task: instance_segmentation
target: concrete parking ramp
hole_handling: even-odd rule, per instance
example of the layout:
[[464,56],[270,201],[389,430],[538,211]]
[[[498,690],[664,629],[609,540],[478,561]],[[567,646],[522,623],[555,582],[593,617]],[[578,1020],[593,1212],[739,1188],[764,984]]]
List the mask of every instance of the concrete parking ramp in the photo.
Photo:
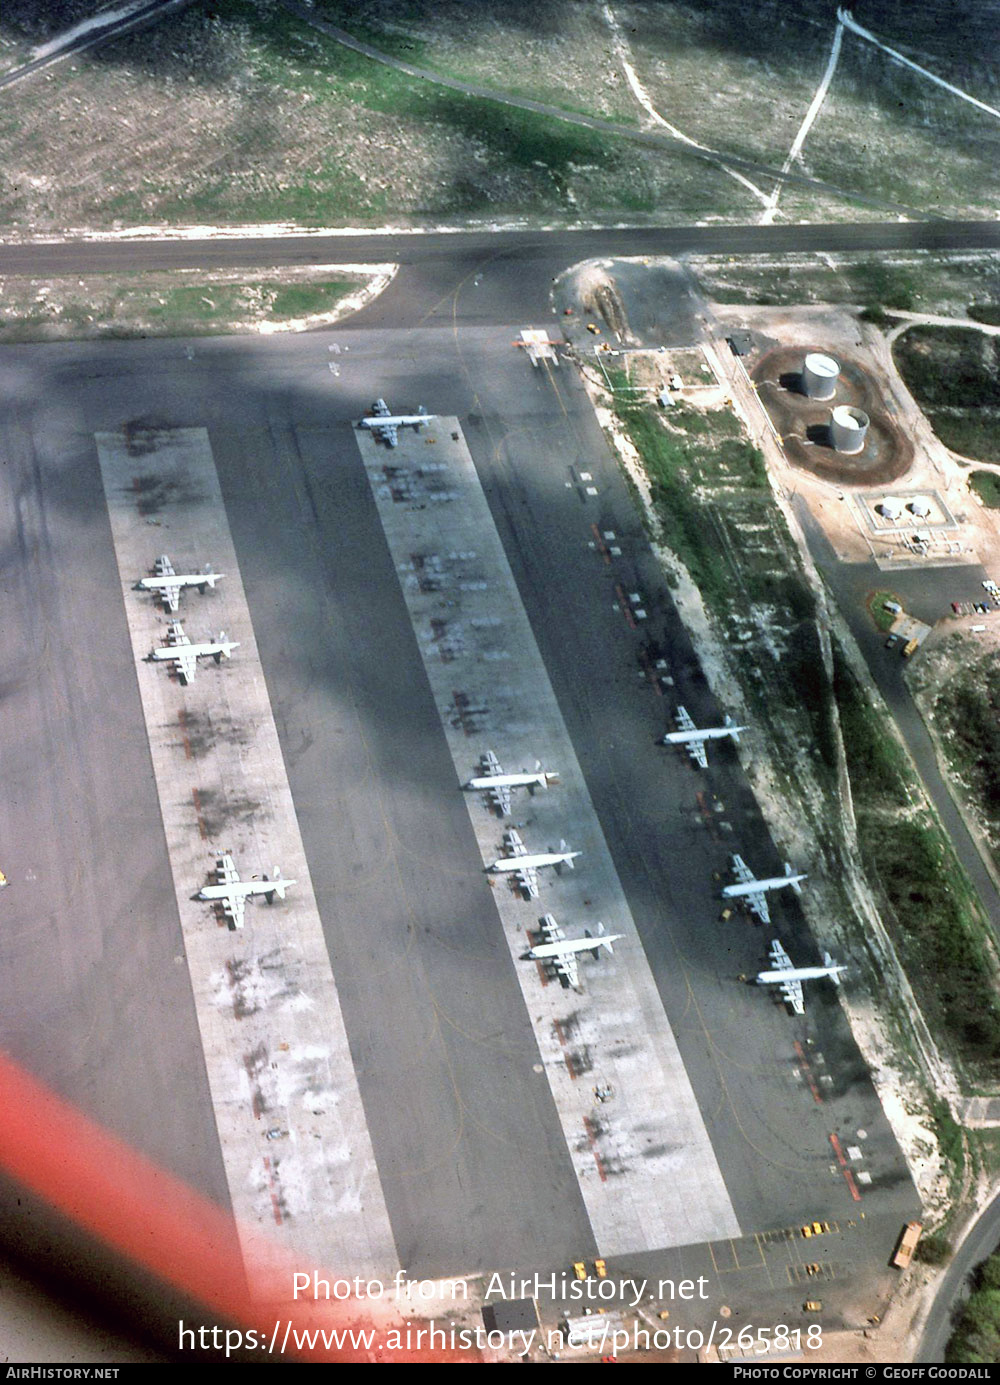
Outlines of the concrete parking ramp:
[[[491,749],[507,772],[534,768],[537,757],[560,777],[547,791],[513,790],[511,817],[501,821],[480,793],[468,792],[467,804],[483,857],[468,868],[481,871],[503,853],[503,827],[515,824],[529,852],[552,851],[562,839],[581,854],[572,870],[539,872],[540,898],[526,901],[508,877],[497,877],[494,897],[594,1234],[603,1255],[611,1256],[740,1236],[737,1219],[477,474],[456,419],[441,417],[418,433],[403,429],[391,450],[364,432],[356,436],[456,768],[455,792],[476,773],[479,755]],[[570,937],[598,929],[625,935],[612,956],[579,956],[581,992],[566,988],[524,956],[545,913],[552,913]]]
[[[295,1256],[296,1269],[326,1268],[386,1278],[398,1263],[334,982],[211,449],[205,429],[142,429],[96,436],[185,948],[200,1030],[232,1205],[238,1225]],[[261,896],[247,901],[244,929],[234,932],[213,906],[192,898],[210,879],[217,851],[231,852],[242,880],[280,869],[295,884],[270,907]],[[186,687],[146,656],[163,640],[169,619],[180,619],[193,642],[224,631],[240,645],[222,665],[202,659],[193,683]],[[207,561],[224,576],[206,595],[185,591],[177,616],[168,616],[150,594],[131,590],[162,552],[170,556],[176,572],[200,571]],[[266,1296],[275,1290],[255,1263],[246,1263],[251,1288]],[[160,902],[151,900],[135,928],[151,927]],[[109,739],[114,737],[113,688],[109,688]],[[141,872],[141,863],[123,862],[123,869]]]

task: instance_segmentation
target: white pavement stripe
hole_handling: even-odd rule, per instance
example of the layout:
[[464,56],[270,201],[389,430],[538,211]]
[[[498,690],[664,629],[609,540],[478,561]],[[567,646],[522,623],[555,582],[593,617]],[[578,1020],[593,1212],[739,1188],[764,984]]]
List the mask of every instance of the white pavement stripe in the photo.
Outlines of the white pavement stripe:
[[[843,23],[838,19],[826,68],[820,83],[781,169],[782,175],[786,174],[800,153],[806,138],[824,102],[838,63],[842,43],[843,31]],[[765,211],[762,215],[760,224],[771,224],[784,181],[779,181],[774,188]]]
[[858,24],[849,10],[838,8],[838,22],[857,36],[881,49],[896,62],[913,70],[933,83],[988,114],[1000,119],[1000,111],[934,74],[906,57],[877,38],[872,32]]
[[[455,793],[468,781],[483,750],[492,748],[506,771],[519,771],[539,757],[559,776],[558,785],[533,795],[514,789],[512,813],[529,853],[557,850],[561,838],[581,854],[572,871],[539,870],[539,900],[523,900],[506,877],[496,880],[495,900],[588,1215],[602,1254],[616,1255],[739,1236],[738,1222],[510,568],[457,420],[444,417],[420,435],[402,433],[391,452],[365,433],[356,435],[456,768]],[[536,963],[522,960],[541,915],[549,911],[574,938],[603,922],[607,931],[626,935],[612,956],[578,957],[583,995],[544,979]],[[500,856],[503,823],[489,811],[482,794],[469,792],[467,803],[485,866]]]
[[[96,437],[188,964],[233,1210],[240,1227],[301,1258],[303,1271],[312,1266],[377,1277],[393,1272],[398,1262],[235,552],[206,430],[194,428],[149,433],[140,439],[110,432]],[[172,680],[164,665],[141,662],[162,638],[168,618],[149,595],[130,590],[164,548],[181,568],[208,559],[227,577],[212,593],[182,595],[179,615],[193,639],[223,627],[241,646],[221,667],[204,660],[191,687]],[[208,880],[216,851],[229,851],[244,881],[280,865],[284,877],[296,880],[284,900],[249,899],[241,933],[220,925],[213,906],[191,898]],[[247,1263],[250,1289],[270,1293],[265,1268]]]
[[[705,152],[712,153],[707,147],[690,137],[666,120],[657,110],[631,64],[627,45],[610,5],[605,4],[602,9],[611,33],[616,52],[630,87],[637,100],[653,121],[668,130],[674,137],[691,146]],[[721,163],[716,164],[720,169],[746,188],[761,202],[768,206],[770,200],[769,196],[742,174]]]

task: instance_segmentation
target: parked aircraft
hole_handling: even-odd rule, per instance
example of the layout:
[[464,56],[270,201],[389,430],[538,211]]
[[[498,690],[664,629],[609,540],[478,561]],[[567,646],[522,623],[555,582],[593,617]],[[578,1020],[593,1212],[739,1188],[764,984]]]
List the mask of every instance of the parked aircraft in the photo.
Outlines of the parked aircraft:
[[770,923],[770,916],[766,896],[767,892],[791,886],[797,893],[801,893],[800,882],[808,877],[803,874],[795,874],[789,864],[785,863],[785,875],[758,880],[739,855],[733,855],[732,866],[738,883],[722,888],[722,898],[745,898],[748,909],[756,915],[762,923]]
[[200,574],[176,574],[168,555],[162,555],[156,559],[153,576],[140,579],[136,586],[136,590],[156,592],[161,596],[165,609],[171,612],[177,612],[181,590],[186,587],[197,587],[201,595],[209,588],[214,589],[216,583],[224,574],[214,572],[209,563]]
[[373,403],[373,415],[362,418],[357,425],[361,429],[371,431],[390,447],[396,447],[398,442],[398,430],[403,427],[413,427],[417,432],[426,423],[438,417],[428,414],[424,407],[420,406],[415,414],[405,415],[393,415],[384,400],[380,398]]
[[707,768],[707,754],[705,741],[729,737],[737,744],[740,733],[750,728],[735,725],[727,714],[721,727],[697,729],[690,715],[684,706],[678,706],[675,718],[679,729],[674,732],[668,732],[663,738],[662,744],[681,744],[686,748],[690,756],[700,768]]
[[535,960],[551,964],[557,973],[565,977],[574,989],[579,989],[578,955],[589,951],[596,961],[602,947],[613,955],[613,942],[621,939],[625,935],[606,935],[603,923],[599,923],[597,936],[588,934],[580,938],[568,940],[552,914],[546,914],[541,921],[541,932],[547,941],[535,945],[523,955],[523,960]]
[[840,985],[840,974],[848,969],[845,964],[836,964],[829,953],[823,952],[823,966],[794,968],[787,953],[778,940],[774,940],[768,953],[775,966],[774,970],[760,972],[756,978],[756,985],[779,985],[785,1000],[789,1003],[796,1014],[804,1015],[804,1004],[802,984],[805,980],[819,979],[827,977],[836,985]]
[[193,682],[199,657],[213,657],[218,664],[223,658],[231,658],[233,648],[239,647],[239,642],[227,641],[225,631],[221,631],[217,641],[210,641],[194,645],[185,633],[181,623],[177,621],[169,624],[167,634],[167,645],[152,650],[150,658],[155,661],[164,661],[176,664],[185,685]]
[[582,853],[575,851],[569,851],[564,840],[560,842],[560,850],[556,852],[532,854],[528,853],[518,832],[510,827],[504,834],[504,840],[510,854],[494,861],[486,870],[493,873],[514,873],[519,884],[529,898],[538,898],[537,870],[544,867],[566,865],[573,869],[573,859]]
[[215,868],[216,883],[202,888],[195,897],[199,900],[209,902],[221,902],[226,916],[231,919],[236,930],[243,927],[246,899],[254,895],[263,895],[270,905],[275,895],[284,900],[286,889],[297,881],[282,878],[279,867],[274,867],[271,879],[266,875],[260,880],[241,881],[231,855],[225,854],[217,858]]
[[510,813],[511,799],[510,790],[515,787],[527,787],[530,791],[537,787],[546,788],[558,776],[542,771],[540,762],[536,762],[535,772],[505,773],[493,751],[487,751],[481,756],[480,765],[483,773],[470,779],[466,785],[467,789],[485,791],[493,804],[499,809],[502,817]]

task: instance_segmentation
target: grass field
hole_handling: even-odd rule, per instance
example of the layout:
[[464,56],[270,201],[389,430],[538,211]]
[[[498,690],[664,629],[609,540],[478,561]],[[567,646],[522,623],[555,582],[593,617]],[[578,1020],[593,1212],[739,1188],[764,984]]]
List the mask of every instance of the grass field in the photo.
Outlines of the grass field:
[[824,303],[917,310],[950,316],[970,316],[974,302],[988,304],[993,298],[1000,300],[1000,256],[988,253],[942,256],[927,253],[893,254],[856,259],[841,255],[817,257],[792,256],[776,259],[760,256],[728,261],[717,258],[692,260],[692,265],[707,296],[719,303],[776,306]]
[[0,341],[7,342],[103,337],[216,335],[241,331],[274,331],[331,320],[343,298],[360,290],[362,281],[331,277],[330,271],[287,271],[247,279],[238,274],[179,272],[115,277],[105,276],[37,281],[14,278],[0,282],[4,310],[0,314]]
[[904,332],[894,343],[894,359],[910,391],[925,412],[940,440],[959,455],[989,462],[1000,462],[1000,430],[996,427],[1000,416],[1000,338],[986,335],[973,329],[919,326]]
[[981,499],[987,508],[1000,509],[1000,478],[994,472],[973,472],[969,477],[969,485]]
[[1000,1076],[1000,1004],[996,964],[988,940],[988,928],[977,899],[941,827],[922,802],[916,776],[904,752],[868,702],[842,654],[835,650],[835,690],[865,872],[884,898],[882,916],[935,1038],[958,1060],[972,1084],[994,1083]]
[[[292,222],[307,225],[509,217],[622,216],[684,222],[706,219],[753,220],[761,204],[744,186],[702,161],[508,108],[411,77],[346,50],[273,0],[215,0],[183,11],[24,82],[0,105],[0,218],[13,230],[162,223]],[[665,118],[693,138],[735,154],[781,164],[825,65],[836,9],[825,1],[805,20],[775,0],[705,5],[664,2],[613,6],[635,70]],[[430,0],[317,0],[310,10],[411,63],[482,86],[625,123],[650,123],[629,87],[601,5],[563,1],[495,0],[490,6]],[[856,39],[847,39],[830,98],[804,150],[802,168],[840,188],[890,196],[932,213],[993,214],[998,122],[908,75]],[[984,46],[963,62],[911,13],[875,4],[866,7],[866,23],[882,17],[900,43],[919,31],[921,56],[952,78],[988,94],[996,77]],[[37,43],[90,10],[72,0],[43,7],[16,0],[0,13],[0,62],[11,68]],[[829,193],[787,187],[780,203],[787,217],[841,219],[885,215]]]

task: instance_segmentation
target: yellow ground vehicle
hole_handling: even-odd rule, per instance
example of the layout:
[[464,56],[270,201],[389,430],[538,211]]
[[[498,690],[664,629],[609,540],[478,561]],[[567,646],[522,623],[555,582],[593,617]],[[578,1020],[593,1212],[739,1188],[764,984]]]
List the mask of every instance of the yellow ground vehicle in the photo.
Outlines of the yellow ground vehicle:
[[916,1221],[907,1223],[904,1227],[891,1262],[892,1266],[904,1269],[908,1267],[922,1233],[922,1224]]

